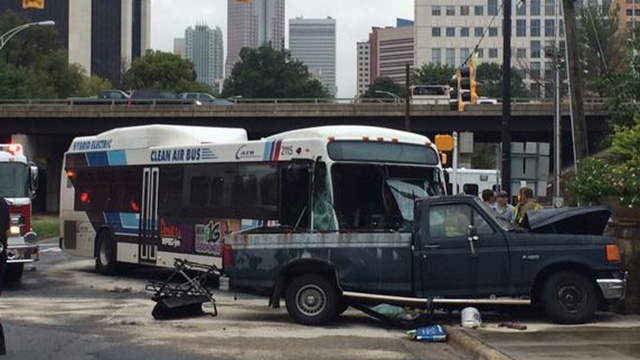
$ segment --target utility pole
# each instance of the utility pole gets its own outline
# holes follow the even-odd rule
[[[405,97],[405,131],[410,132],[411,130],[411,96],[410,77],[411,73],[410,64],[406,64],[406,74]]]
[[[567,61],[572,108],[572,121],[576,167],[579,168],[582,160],[589,155],[588,137],[584,110],[580,60],[578,45],[577,23],[576,21],[575,0],[561,0],[563,4],[565,27],[566,47],[568,56]]]
[[[503,74],[502,103],[503,107],[502,130],[502,189],[511,195],[511,29],[512,5],[511,0],[503,0]]]
[[[555,8],[554,55],[555,85],[554,83],[554,168],[555,176],[554,199],[553,203],[555,208],[560,208],[564,206],[564,202],[561,196],[561,189],[560,185],[562,166],[562,159],[561,152],[562,148],[561,95],[560,57],[559,38],[560,28],[559,19],[560,7],[559,2],[562,0],[556,0]]]

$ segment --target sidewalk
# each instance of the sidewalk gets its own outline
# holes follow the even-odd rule
[[[470,337],[468,343],[473,344],[475,339],[486,348],[483,352],[473,351],[483,359],[601,359],[611,360],[640,358],[640,315],[624,316],[608,313],[599,313],[596,319],[592,324],[565,326],[546,323],[544,319],[530,318],[523,321],[528,327],[525,331],[512,330],[498,327],[499,323],[506,320],[489,315],[483,328],[476,330],[459,330]]]

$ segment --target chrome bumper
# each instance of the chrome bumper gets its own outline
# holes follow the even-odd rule
[[[8,239],[7,254],[7,263],[9,264],[30,263],[39,260],[39,246],[35,242],[37,235],[32,232],[28,232],[25,236],[15,237],[11,237]]]
[[[602,292],[603,296],[605,300],[623,300],[626,294],[628,273],[626,271],[622,279],[598,279],[597,282]]]

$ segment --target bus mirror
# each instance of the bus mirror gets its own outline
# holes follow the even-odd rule
[[[35,198],[37,190],[38,184],[38,175],[39,171],[38,167],[32,164],[30,167],[30,171],[29,184],[31,195],[32,198]]]

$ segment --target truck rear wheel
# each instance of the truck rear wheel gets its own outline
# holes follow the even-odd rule
[[[336,315],[340,301],[340,296],[336,287],[333,282],[323,276],[315,274],[307,274],[295,278],[287,287],[285,297],[287,310],[290,316],[295,319],[298,323],[305,325],[321,325],[331,320]]]
[[[112,236],[109,231],[101,231],[98,236],[96,245],[97,247],[95,265],[97,271],[104,275],[111,275],[115,274],[117,267],[116,248],[116,244]]]
[[[540,298],[541,304],[546,314],[555,321],[562,324],[578,324],[587,322],[592,319],[599,304],[599,298],[598,293],[592,280],[580,273],[563,271],[550,276],[545,283]]]
[[[8,284],[12,284],[17,283],[20,281],[23,274],[24,268],[24,263],[15,263],[13,264],[7,264],[4,275],[4,282]]]

